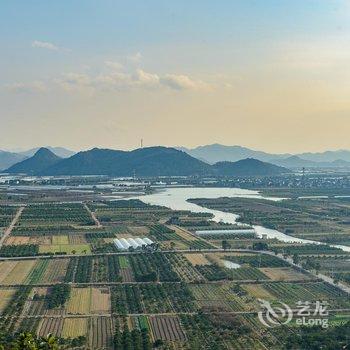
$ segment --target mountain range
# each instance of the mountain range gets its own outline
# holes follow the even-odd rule
[[[329,168],[350,167],[350,151],[346,150],[330,151],[319,153],[313,153],[287,154],[276,154],[253,150],[245,147],[237,146],[229,146],[218,144],[200,146],[192,149],[181,147],[177,147],[177,149],[181,150],[192,156],[210,164],[212,164],[223,161],[228,161],[233,162],[247,158],[252,158],[263,161],[290,168],[298,168],[302,167],[317,168]]]
[[[211,165],[193,157],[182,151],[171,148],[158,146],[154,147],[142,148],[131,151],[125,151],[106,149],[100,149],[96,148],[86,151],[79,152],[68,158],[60,158],[47,148],[41,148],[31,157],[20,162],[8,168],[5,172],[13,174],[23,173],[33,175],[95,175],[126,176],[180,176],[203,175],[242,176],[256,176],[275,175],[290,172],[288,169],[254,159],[247,159],[236,162],[221,162]]]
[[[345,150],[333,151],[327,151],[322,153],[276,154],[253,150],[245,147],[237,146],[228,146],[217,144],[212,144],[191,149],[180,147],[176,148],[156,147],[143,148],[132,151],[121,151],[95,148],[90,150],[76,153],[62,147],[55,147],[35,148],[25,151],[16,152],[0,151],[0,169],[5,169],[14,173],[23,172],[29,174],[51,175],[92,174],[103,174],[119,176],[129,176],[135,173],[143,176],[164,175],[175,175],[208,174],[212,173],[221,174],[245,174],[266,175],[279,173],[278,168],[272,168],[267,166],[275,165],[279,167],[291,169],[310,168],[350,168],[350,151]],[[255,163],[255,171],[242,170],[245,163],[234,164],[241,160],[246,160],[249,168],[254,168],[253,162],[257,160],[267,164]],[[40,167],[40,163],[45,163]]]

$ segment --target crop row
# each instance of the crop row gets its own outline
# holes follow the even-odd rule
[[[11,222],[18,208],[14,206],[5,206],[1,205],[0,208],[0,227],[8,227]]]
[[[266,275],[256,268],[252,267],[243,267],[236,269],[230,269],[224,268],[216,264],[210,265],[197,265],[196,268],[206,279],[210,281],[223,280],[259,280],[270,279]]]
[[[121,280],[120,271],[119,261],[118,256],[109,256],[97,258],[97,259],[91,256],[85,256],[81,257],[75,257],[71,258],[67,269],[65,278],[65,282],[87,283],[92,281],[99,282],[107,281],[112,282],[116,282]]]
[[[56,204],[32,204],[27,206],[23,212],[20,220],[19,225],[25,224],[29,224],[54,223],[71,223],[85,225],[93,225],[94,223],[90,215],[86,210],[82,204],[78,203]]]
[[[132,268],[136,281],[176,281],[180,281],[179,277],[173,269],[169,260],[166,255],[159,252],[153,253],[148,253],[133,255],[129,257],[130,264]]]
[[[145,312],[150,313],[188,312],[195,311],[194,298],[191,292],[186,285],[181,283],[175,284],[161,283],[163,284],[153,283],[155,284],[131,285],[119,285],[111,288],[111,299],[112,311],[121,315],[132,314],[137,314]]]
[[[247,264],[251,266],[252,267],[287,267],[290,265],[287,262],[274,256],[263,254],[254,254],[250,255],[241,255],[229,256],[225,256],[225,260],[228,260],[241,265],[243,264]]]
[[[144,328],[140,330],[138,329],[129,330],[128,326],[125,322],[122,326],[117,323],[116,325],[116,329],[114,337],[114,350],[122,350],[126,349],[131,350],[151,350],[152,348],[148,329]]]
[[[157,241],[161,241],[178,240],[180,237],[176,234],[175,230],[171,229],[168,227],[162,224],[158,224],[151,226],[150,233]]]
[[[34,256],[39,254],[39,246],[34,244],[30,244],[26,245],[22,244],[23,245],[3,245],[0,250],[0,256],[6,257],[27,256]]]

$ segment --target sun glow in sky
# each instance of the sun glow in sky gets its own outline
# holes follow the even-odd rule
[[[231,145],[236,144],[272,152],[320,151],[327,149],[350,148],[350,6],[348,1],[298,0],[289,1],[271,0],[240,0],[215,1],[207,0],[149,1],[81,0],[74,1],[6,0],[1,3],[0,18],[0,149],[23,148],[44,145],[63,146],[77,150],[96,146],[123,149],[137,148],[142,137],[145,145],[194,146],[216,142]]]

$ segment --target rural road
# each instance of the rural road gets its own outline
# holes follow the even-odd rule
[[[142,251],[126,251],[122,252],[104,253],[80,254],[68,254],[46,255],[27,256],[21,257],[0,257],[0,261],[5,260],[28,260],[36,259],[59,258],[66,258],[86,256],[94,256],[99,257],[97,256],[120,255],[135,255],[145,253]],[[167,253],[194,253],[192,254],[201,253],[234,252],[243,252],[260,253],[267,254],[267,252],[262,251],[258,251],[250,249],[227,249],[225,250],[220,248],[218,249],[212,248],[210,249],[193,249],[171,250],[159,250],[156,252]]]
[[[164,281],[157,282],[153,281],[143,282],[145,281],[122,282],[107,282],[68,282],[69,285],[73,287],[104,287],[120,285],[152,285],[157,284],[161,285],[163,284],[167,285],[172,284],[180,284],[184,282],[179,281],[170,281],[162,282]],[[197,285],[203,283],[207,284],[218,285],[222,284],[226,282],[230,282],[240,284],[260,284],[267,283],[272,284],[285,283],[302,284],[306,282],[303,278],[303,280],[285,279],[281,280],[259,279],[260,280],[252,279],[248,280],[226,280],[198,282],[199,281],[185,282],[189,285]],[[13,288],[21,286],[24,287],[28,285],[38,287],[49,287],[56,284],[61,284],[60,280],[59,282],[41,283],[30,283],[6,284],[2,283],[0,287],[9,288]],[[316,280],[311,280],[308,282],[322,282],[321,278]]]
[[[95,316],[101,317],[122,316],[122,314],[115,313],[97,313],[75,314],[70,314],[66,313],[62,314],[56,314],[48,315],[50,314],[34,315],[25,315],[23,314],[19,316],[17,315],[11,316],[9,315],[5,317],[10,318],[38,318],[82,318],[97,317]],[[197,315],[199,312],[194,311],[192,312],[174,312],[152,313],[128,313],[128,316],[166,316],[189,315]],[[253,310],[251,311],[220,311],[220,314],[235,315],[253,315],[257,314],[260,310]],[[350,309],[346,308],[340,309],[326,309],[330,313],[349,312]],[[293,313],[297,313],[300,312],[300,309],[292,309]],[[201,311],[202,314],[211,314],[211,311]]]
[[[84,207],[88,212],[98,228],[101,228],[102,226],[102,225],[96,216],[94,212],[91,211],[89,207],[88,207],[86,203],[83,203]]]
[[[0,239],[0,250],[2,246],[6,239],[11,233],[16,224],[20,217],[25,207],[23,206],[21,206],[18,210],[12,221],[9,226],[4,232],[1,238]]]

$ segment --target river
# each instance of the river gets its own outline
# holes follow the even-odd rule
[[[270,197],[263,196],[257,191],[235,188],[208,188],[194,187],[192,188],[168,188],[152,194],[134,197],[148,204],[164,206],[174,210],[186,210],[197,213],[209,213],[213,214],[212,220],[216,222],[222,222],[230,224],[234,224],[242,226],[246,226],[244,223],[237,222],[238,214],[224,212],[203,207],[193,203],[188,202],[188,199],[201,198],[239,197],[243,198],[264,199],[274,201],[288,200],[284,198]],[[255,225],[254,228],[258,237],[262,237],[263,234],[272,239],[274,238],[280,241],[291,243],[295,243],[324,244],[316,241],[302,239],[291,236],[275,230]],[[330,246],[339,248],[346,252],[350,252],[350,247],[342,245],[330,245]]]

